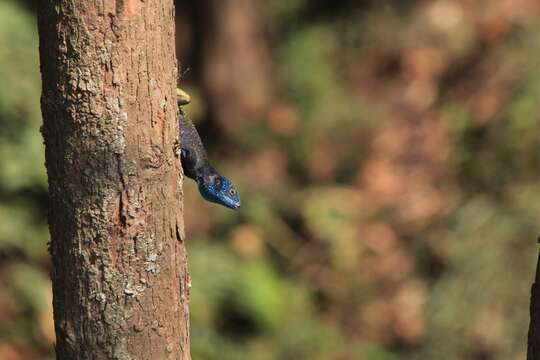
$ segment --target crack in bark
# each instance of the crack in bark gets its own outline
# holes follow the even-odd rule
[[[175,84],[174,71],[165,70],[175,68],[173,0],[119,0],[114,3],[101,0],[44,0],[39,12],[40,50],[43,85],[42,106],[51,209],[49,216],[51,239],[50,252],[53,257],[53,287],[58,359],[140,359],[163,358],[189,359],[186,293],[177,288],[186,275],[185,247],[177,242],[182,237],[181,208],[181,189],[177,185],[178,177],[175,159],[167,149],[173,147],[178,131],[168,131],[176,119]],[[158,319],[157,331],[147,325]],[[175,301],[181,294],[182,302]],[[175,222],[175,231],[170,230]]]

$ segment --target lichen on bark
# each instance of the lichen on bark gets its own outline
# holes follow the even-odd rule
[[[174,12],[172,0],[126,0],[113,2],[92,0],[46,0],[40,5],[38,17],[43,92],[42,96],[43,132],[46,148],[46,163],[49,181],[51,250],[55,324],[57,335],[57,358],[65,359],[189,359],[188,309],[189,281],[183,235],[181,168],[173,153],[178,130],[175,96],[176,68],[174,41]]]

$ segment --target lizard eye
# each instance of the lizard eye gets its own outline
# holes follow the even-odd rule
[[[232,196],[235,196],[236,194],[236,190],[233,188],[229,190],[229,194]]]

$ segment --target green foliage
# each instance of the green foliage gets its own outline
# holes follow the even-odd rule
[[[46,245],[49,237],[44,216],[46,181],[42,140],[39,130],[41,119],[39,106],[40,88],[38,60],[38,41],[34,17],[14,1],[2,1],[0,5],[0,78],[2,82],[0,89],[0,258],[7,261],[0,261],[0,282],[3,294],[0,298],[0,344],[15,344],[21,348],[21,356],[45,358],[52,353],[52,328],[48,327],[51,311],[50,287],[47,268],[43,266],[48,260]]]
[[[268,3],[268,10],[272,16],[272,18],[279,22],[279,26],[283,26],[288,23],[294,22],[298,18],[298,14],[305,6],[306,0],[276,0]]]
[[[283,282],[269,265],[262,262],[253,262],[243,265],[237,279],[235,279],[236,284],[232,296],[238,299],[239,304],[261,329],[276,329],[281,322],[281,313],[282,313],[286,294]]]
[[[51,305],[46,303],[47,299],[43,297],[43,294],[48,292],[50,284],[45,274],[40,269],[33,266],[22,264],[15,264],[12,268],[13,286],[14,296],[18,299],[20,308],[30,310],[34,313],[38,314],[48,308]]]
[[[286,78],[287,94],[289,99],[296,104],[302,113],[308,118],[316,114],[328,104],[339,98],[341,92],[332,66],[330,62],[330,57],[336,46],[336,41],[332,32],[324,27],[316,27],[300,30],[290,38],[284,47],[281,73]]]
[[[39,101],[40,89],[37,46],[37,37],[34,18],[13,1],[7,1],[0,4],[0,76],[2,83],[0,90],[0,240],[0,251],[21,251],[28,256],[44,258],[47,236],[42,211],[43,206],[26,193],[31,192],[39,196],[45,192],[46,182],[44,163],[44,151],[39,130],[40,118]]]
[[[526,337],[527,327],[530,286],[529,281],[517,281],[517,279],[528,279],[533,272],[537,256],[536,247],[533,241],[526,242],[521,240],[535,238],[535,224],[525,220],[524,214],[519,211],[499,207],[487,198],[479,196],[470,200],[450,218],[453,230],[448,239],[450,255],[449,269],[433,288],[427,310],[431,331],[426,342],[428,344],[418,357],[420,359],[429,358],[441,352],[452,354],[451,359],[460,359],[472,352],[497,351],[496,359],[507,359],[523,350],[523,341]]]
[[[256,262],[232,255],[226,247],[200,242],[189,247],[192,279],[193,286],[191,291],[192,346],[195,359],[249,359],[308,358],[323,359],[333,353],[343,351],[344,340],[336,329],[316,320],[309,291],[300,284],[280,277],[269,262],[262,259]],[[227,313],[242,317],[235,319],[224,319]],[[225,337],[217,331],[221,328],[226,333]],[[246,329],[251,331],[246,334]]]
[[[12,1],[0,3],[0,76],[2,83],[0,90],[0,153],[5,158],[13,161],[0,161],[0,186],[3,191],[16,191],[24,187],[37,186],[44,187],[46,181],[44,169],[44,154],[41,137],[39,133],[40,114],[39,105],[40,88],[37,45],[38,44],[34,18]]]
[[[37,218],[30,207],[27,202],[19,202],[15,201],[13,202],[0,203],[0,251],[21,251],[25,256],[37,260],[46,258],[46,250],[45,245],[48,240],[49,236],[47,228],[43,218]]]

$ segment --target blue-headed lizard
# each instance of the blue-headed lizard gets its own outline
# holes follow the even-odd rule
[[[180,107],[179,123],[180,131],[180,148],[179,155],[184,173],[188,177],[197,182],[199,191],[203,198],[209,201],[222,205],[231,209],[238,209],[240,206],[240,200],[238,192],[232,184],[229,179],[219,174],[209,162],[206,151],[199,135],[192,121],[187,118]],[[179,107],[190,103],[190,96],[181,89],[177,89],[177,99]]]

